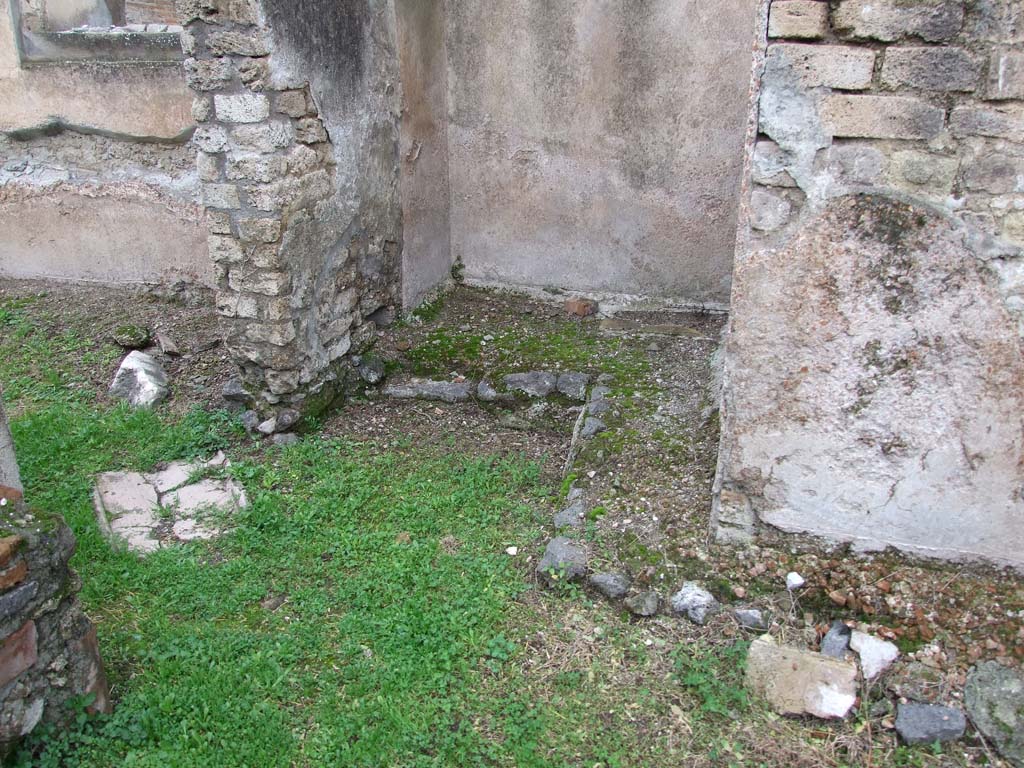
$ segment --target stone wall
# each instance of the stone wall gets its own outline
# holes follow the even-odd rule
[[[175,34],[93,35],[67,33],[78,42],[54,41],[53,36],[36,38],[38,55],[90,55],[84,60],[27,61],[26,41],[13,23],[19,14],[0,13],[0,173],[0,215],[5,235],[0,241],[0,275],[8,277],[38,277],[109,282],[154,282],[180,280],[211,284],[212,273],[201,223],[198,180],[188,145],[193,129],[191,99],[180,68],[180,51]],[[137,44],[141,56],[153,51],[165,58],[168,40],[177,49],[170,61],[104,61],[99,41],[92,50],[78,47],[84,38],[117,39],[119,50]]]
[[[719,538],[745,541],[762,524],[820,535],[868,549],[891,545],[914,553],[1024,566],[1024,431],[1021,420],[1021,312],[1024,308],[1024,270],[1020,250],[1024,209],[1024,6],[1012,0],[901,2],[897,0],[773,0],[756,113],[758,133],[752,144],[734,279],[723,398],[723,431],[714,515]]]
[[[217,267],[218,309],[233,322],[227,345],[243,372],[246,385],[266,405],[288,404],[312,411],[329,401],[345,382],[344,355],[362,350],[373,338],[376,314],[399,301],[398,259],[402,241],[398,172],[399,94],[394,7],[388,2],[364,0],[264,3],[248,0],[188,0],[179,4],[187,24],[185,69],[195,96],[193,115],[200,124],[195,137],[209,236],[209,251]]]
[[[24,502],[6,418],[0,402],[0,758],[40,723],[69,724],[78,715],[74,702],[88,696],[88,712],[111,711],[107,683],[99,653],[95,628],[83,613],[77,598],[80,582],[67,565],[76,545],[71,531],[60,518],[33,512]]]
[[[463,263],[469,281],[616,294],[635,294],[723,306],[728,302],[755,22],[756,0],[592,3],[581,0],[448,0],[448,91],[452,240],[453,257]]]

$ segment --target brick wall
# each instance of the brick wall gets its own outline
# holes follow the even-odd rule
[[[246,387],[258,398],[265,413],[281,407],[318,411],[342,391],[353,370],[346,356],[364,351],[375,335],[374,313],[397,300],[399,285],[396,265],[401,235],[397,186],[398,162],[394,149],[398,121],[397,96],[389,81],[392,66],[385,50],[379,70],[367,67],[362,74],[333,69],[342,66],[334,51],[338,27],[351,31],[354,21],[345,9],[326,2],[331,18],[320,18],[299,2],[294,12],[252,0],[193,0],[181,3],[187,28],[182,37],[186,78],[195,95],[193,115],[199,126],[194,137],[209,235],[209,250],[218,274],[217,308],[230,324],[227,347],[241,370]],[[308,26],[301,34],[279,36],[283,42],[311,47],[282,58],[299,72],[274,73],[267,13],[284,13]],[[333,108],[338,145],[332,141],[309,83],[317,77],[330,78],[320,87],[344,92],[323,97],[326,111]],[[373,188],[377,176],[392,180],[382,191]],[[321,43],[315,39],[321,28],[335,42]],[[318,53],[327,59],[318,63],[303,60]]]
[[[161,23],[166,24],[177,24],[177,18],[174,0],[125,0],[125,11],[126,23],[131,24]]]
[[[3,405],[0,401],[0,760],[41,722],[61,724],[71,723],[78,714],[73,705],[74,698],[92,694],[89,712],[110,712],[108,686],[99,653],[95,628],[82,611],[77,595],[81,583],[67,565],[75,547],[75,537],[61,518],[36,512],[24,502]]]
[[[1024,448],[1024,173],[1024,4],[1017,0],[766,0],[766,35],[754,102],[756,126],[751,138],[724,364],[719,465],[715,483],[713,527],[719,540],[742,542],[780,530],[807,533],[873,550],[891,546],[926,556],[989,561],[1024,569],[1024,498],[1020,493]]]
[[[1024,245],[1024,4],[1008,0],[969,4],[959,0],[924,0],[912,3],[889,0],[844,0],[830,4],[824,0],[775,0],[770,4],[767,53],[760,100],[759,135],[754,151],[751,222],[754,245],[780,242],[808,199],[814,204],[839,194],[872,188],[890,188],[947,208],[985,231]]]

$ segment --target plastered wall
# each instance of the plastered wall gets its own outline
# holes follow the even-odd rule
[[[470,280],[545,288],[643,295],[722,305],[728,302],[757,7],[755,0],[707,3],[696,0],[609,0],[447,0],[448,88],[452,251]]]
[[[13,15],[5,2],[0,17],[0,165],[0,222],[5,232],[0,244],[0,276],[49,278],[109,282],[156,282],[182,279],[210,284],[213,275],[202,230],[198,180],[189,141],[194,127],[190,97],[179,62],[147,63],[54,62],[43,64],[21,63]]]

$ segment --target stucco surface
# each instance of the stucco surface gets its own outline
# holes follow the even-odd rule
[[[50,278],[111,283],[152,283],[184,280],[209,285],[213,284],[213,269],[207,251],[205,230],[197,204],[167,197],[146,186],[129,183],[109,183],[90,187],[62,184],[40,188],[8,186],[0,190],[0,218],[5,232],[0,240],[0,275],[16,278]]]
[[[56,120],[94,130],[140,137],[168,139],[185,138],[192,127],[191,100],[180,65],[127,65],[53,64],[22,68],[19,64],[15,35],[10,14],[5,9],[0,14],[0,103],[5,106],[0,112],[0,132],[31,128]]]
[[[419,0],[396,0],[399,60],[402,83],[402,114],[400,152],[404,242],[402,270],[402,300],[405,307],[413,307],[420,303],[432,289],[449,278],[453,261],[450,236],[450,198],[448,157],[447,94],[447,58],[445,44],[445,2],[424,3]]]
[[[578,0],[448,0],[449,126],[453,256],[463,260],[467,278],[488,282],[638,294],[722,303],[728,301],[756,16],[756,0],[708,3],[691,0],[658,0],[650,2]]]
[[[847,196],[830,201],[785,247],[758,250],[738,259],[727,358],[718,514],[728,517],[746,505],[760,521],[788,531],[808,532],[871,549],[889,545],[922,555],[985,560],[1024,568],[1024,363],[1016,306],[1006,292],[1023,284],[1020,259],[978,251],[965,226],[930,209],[881,196]]]

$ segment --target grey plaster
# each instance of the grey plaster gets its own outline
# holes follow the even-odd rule
[[[546,286],[717,302],[728,300],[748,101],[748,87],[756,11],[755,0],[656,2],[565,0],[448,0],[448,32],[452,250],[470,280],[533,287]]]

